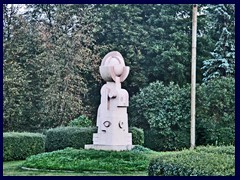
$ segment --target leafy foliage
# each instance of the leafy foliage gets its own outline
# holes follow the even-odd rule
[[[40,153],[43,153],[45,150],[45,136],[41,134],[37,133],[29,133],[23,132],[25,133],[10,132],[6,132],[8,133],[3,133],[3,160],[5,161],[22,160],[27,158],[28,156],[33,155]]]
[[[90,20],[92,15],[89,8],[82,5],[31,5],[32,12],[29,14],[37,16],[32,17],[36,22],[40,22],[42,17],[40,12],[51,14],[45,19],[46,24],[40,24],[39,29],[42,41],[45,47],[45,51],[40,55],[43,62],[43,68],[46,75],[44,90],[46,93],[44,103],[44,108],[42,110],[44,115],[48,116],[48,122],[41,125],[44,127],[55,127],[59,125],[65,125],[72,119],[80,114],[89,114],[88,109],[90,109],[87,104],[83,105],[83,102],[90,89],[87,81],[91,82],[92,80],[97,78],[93,64],[97,64],[96,61],[100,59],[95,51],[98,47],[94,45],[94,41],[92,37],[89,33],[94,26]]]
[[[196,119],[197,124],[196,128],[197,132],[197,144],[204,145],[208,144],[215,145],[226,145],[235,144],[235,79],[231,77],[222,77],[222,78],[215,80],[210,81],[206,84],[202,84],[199,88],[197,92]]]
[[[235,74],[235,4],[220,4],[218,5],[208,5],[208,14],[211,20],[210,26],[217,39],[213,52],[211,52],[212,58],[208,59],[203,62],[203,66],[202,68],[204,72],[203,75],[204,76],[203,81],[207,81],[211,79],[229,75],[234,76]]]
[[[68,126],[75,127],[90,127],[92,126],[92,122],[89,118],[84,115],[80,115],[79,117],[74,119],[68,123]]]
[[[154,152],[152,150],[143,146],[139,145],[135,145],[131,150],[133,152],[143,152],[141,153]]]
[[[144,133],[143,129],[135,127],[130,127],[129,130],[130,133],[132,133],[132,144],[135,145],[143,145],[144,143]]]
[[[79,150],[71,148],[67,148],[65,149],[47,153],[43,153],[38,155],[29,157],[23,164],[24,167],[43,169],[60,170],[70,170],[79,172],[86,171],[107,171],[115,173],[125,173],[133,171],[141,171],[146,170],[149,160],[144,154],[130,151],[124,151],[120,152],[114,151],[92,150],[87,150],[81,149]]]
[[[90,32],[94,25],[91,21],[92,14],[89,7],[81,5],[70,5],[37,4],[33,5],[27,5],[26,14],[20,14],[17,10],[18,6],[14,5],[4,5],[4,89],[4,107],[5,105],[4,117],[5,131],[13,130],[24,131],[36,131],[40,128],[48,128],[66,124],[72,119],[80,114],[86,114],[91,116],[94,106],[88,106],[95,103],[88,102],[89,94],[95,87],[98,83],[99,76],[96,72],[97,64],[100,59],[96,51],[98,46],[94,45],[94,41]],[[16,105],[11,105],[16,98]],[[17,77],[19,83],[14,83]],[[18,74],[21,76],[19,79]]]
[[[156,158],[151,161],[149,165],[148,172],[150,176],[235,176],[235,154],[234,156],[235,149],[232,146],[224,148],[223,152],[226,150],[226,152],[231,151],[232,154],[225,153],[219,153],[219,147],[216,147],[217,150],[215,152],[215,147],[208,147],[209,151],[206,151],[201,148],[197,150],[185,150],[181,152],[160,155],[160,157]]]
[[[32,27],[21,15],[17,14],[18,8],[14,5],[4,5],[4,35],[3,44],[4,50],[3,54],[4,76],[3,80],[4,84],[3,90],[4,92],[4,131],[24,131],[35,130],[40,127],[39,120],[39,114],[37,111],[40,107],[43,93],[39,89],[42,85],[39,80],[37,73],[39,69],[38,62],[39,62],[36,58],[42,51],[41,46],[38,46],[39,39],[38,39],[35,28]]]
[[[3,117],[4,115],[4,126],[3,130],[6,131],[12,131],[15,129],[24,129],[24,126],[26,126],[26,120],[24,116],[25,109],[27,105],[26,98],[26,94],[27,94],[26,90],[28,83],[26,79],[27,79],[27,72],[22,69],[20,65],[17,63],[13,61],[9,62],[4,61],[4,78],[3,93],[4,99],[5,99],[3,104],[4,108]]]
[[[87,127],[83,128],[75,127],[56,127],[58,128],[50,129],[46,132],[46,151],[53,151],[66,148],[67,147],[71,147],[79,149],[84,147],[85,144],[91,144],[92,142],[92,136],[94,132],[96,132],[97,129],[94,127]]]
[[[162,82],[156,82],[151,84],[147,87],[142,89],[139,94],[132,97],[131,101],[131,105],[129,109],[129,121],[132,126],[140,127],[144,129],[145,139],[145,146],[155,150],[170,150],[181,149],[185,147],[189,147],[190,137],[190,87],[187,85],[181,88],[177,85],[172,83],[165,87]],[[225,145],[234,144],[235,138],[235,79],[230,77],[211,81],[210,80],[207,84],[197,85],[196,100],[196,143],[199,145],[205,145],[209,144],[214,145]]]
[[[235,155],[235,146],[231,145],[229,146],[199,146],[195,148],[196,152],[202,152],[213,153],[222,154]]]
[[[127,64],[131,67],[131,72],[126,82],[126,83],[131,95],[136,94],[140,88],[147,86],[151,82],[158,80],[168,84],[172,81],[182,86],[184,84],[190,82],[191,45],[192,11],[191,5],[187,4],[129,4],[105,4],[103,5],[96,5],[95,7],[98,13],[95,18],[99,20],[96,22],[100,25],[96,27],[94,35],[98,44],[106,45],[106,47],[100,52],[105,53],[110,49],[120,51],[125,59]],[[202,9],[206,9],[204,5],[200,5],[199,8],[198,23],[198,52],[197,75],[197,82],[201,82],[202,78],[202,61],[211,57],[208,49],[212,49],[214,45],[211,35],[205,25],[209,23],[206,14]]]
[[[131,102],[131,106],[129,112],[129,120],[132,125],[143,128],[145,131],[145,146],[146,146],[155,150],[172,150],[184,148],[189,146],[189,133],[190,126],[189,128],[190,111],[189,113],[190,105],[190,90],[188,86],[181,88],[173,83],[170,83],[169,86],[164,86],[162,82],[155,82],[157,83],[152,83],[147,87],[141,90],[139,94],[132,97]]]
[[[102,83],[98,68],[101,59],[108,52],[114,50],[120,51],[125,59],[127,65],[131,67],[131,73],[123,84],[129,92],[130,96],[137,94],[141,88],[148,86],[150,82],[162,81],[165,86],[172,81],[181,87],[190,82],[191,24],[192,20],[191,5],[187,4],[65,4],[26,4],[26,13],[21,13],[18,9],[21,5],[11,5],[3,4],[3,35],[4,79],[4,131],[32,131],[36,132],[40,129],[46,129],[66,125],[73,119],[83,114],[95,121],[100,98],[100,88]],[[201,83],[203,75],[206,80],[216,76],[235,75],[235,5],[227,4],[201,4],[198,9],[198,41],[197,82]],[[145,122],[141,126],[151,126],[145,119],[138,119],[139,122]]]

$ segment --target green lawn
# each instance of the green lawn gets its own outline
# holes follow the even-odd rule
[[[101,172],[103,173],[95,172],[87,172],[83,173],[73,172],[53,171],[34,170],[27,170],[21,169],[21,164],[25,161],[12,161],[8,162],[3,162],[3,175],[6,176],[147,176],[147,172],[138,172],[126,174],[117,174],[109,173]]]

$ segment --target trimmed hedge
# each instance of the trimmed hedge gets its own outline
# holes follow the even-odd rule
[[[52,151],[63,149],[67,147],[72,147],[77,149],[84,148],[84,145],[87,144],[92,144],[92,139],[93,133],[95,133],[97,132],[97,128],[95,127],[81,127],[83,128],[75,127],[56,127],[58,128],[49,129],[46,133],[46,150],[47,152]]]
[[[3,157],[4,161],[21,160],[26,159],[28,156],[33,155],[44,152],[45,150],[45,136],[39,133],[29,133],[23,132],[25,133],[11,132],[5,132],[7,133],[3,133]]]
[[[222,154],[235,155],[235,146],[231,145],[232,146],[200,146],[196,148],[197,153],[198,152],[202,152],[213,153]]]
[[[84,148],[85,143],[86,144],[92,144],[93,133],[97,133],[97,128],[95,127],[80,127],[82,128],[76,127],[56,127],[58,128],[49,129],[46,133],[46,151],[48,152],[63,149],[67,147],[72,147],[77,149]],[[142,145],[144,141],[144,137],[143,130],[135,127],[132,127],[128,129],[130,130],[128,131],[132,133],[132,140],[134,145]]]
[[[185,150],[180,152],[176,152],[162,155],[159,157],[152,160],[149,165],[148,172],[148,176],[235,176],[235,157],[234,153],[236,148],[230,147],[208,147],[206,148],[201,148],[194,150]]]

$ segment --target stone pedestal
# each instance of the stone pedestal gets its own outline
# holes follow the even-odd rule
[[[85,145],[85,149],[89,149],[102,150],[118,151],[123,151],[130,150],[135,146],[133,145],[100,145],[92,144],[90,145]]]

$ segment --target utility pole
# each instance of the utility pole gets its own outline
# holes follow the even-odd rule
[[[197,4],[195,4],[193,5],[192,24],[192,58],[191,75],[191,149],[194,149],[195,147],[195,108],[196,100],[195,102],[196,96],[196,59],[196,51],[197,33]]]

